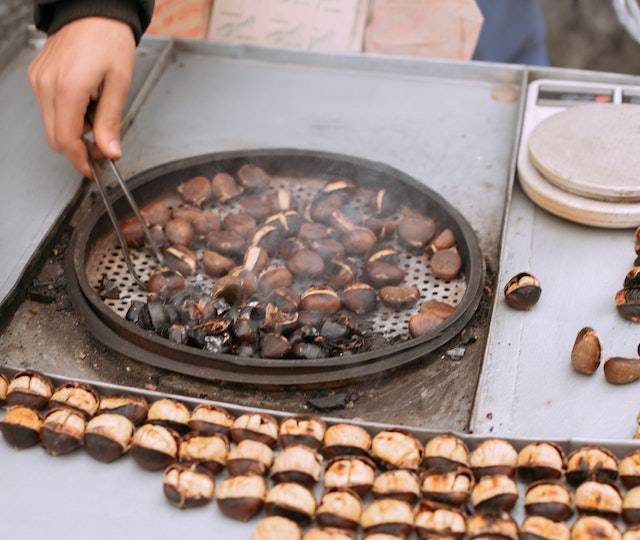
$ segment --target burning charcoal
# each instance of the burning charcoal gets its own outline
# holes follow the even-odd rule
[[[362,255],[370,251],[376,243],[377,239],[376,235],[371,230],[364,227],[357,227],[341,235],[341,240],[346,252],[351,255]]]
[[[220,230],[221,226],[221,221],[220,216],[217,211],[211,210],[204,210],[193,218],[192,222],[191,222],[195,233],[200,237],[205,236],[211,232]]]
[[[395,194],[391,193],[386,189],[380,189],[371,200],[371,205],[376,215],[383,217],[387,217],[397,211],[400,205],[400,200]]]
[[[272,225],[263,225],[253,234],[250,245],[262,247],[270,256],[274,256],[277,252],[281,238],[278,228]]]
[[[243,262],[243,267],[248,270],[256,274],[258,274],[268,267],[269,263],[269,256],[265,250],[257,246],[250,246],[246,251]]]
[[[233,231],[220,230],[222,231],[213,231],[207,235],[207,245],[210,250],[216,251],[223,255],[233,257],[238,257],[243,255],[245,247],[245,241],[242,236]]]
[[[266,358],[282,358],[290,351],[290,345],[287,339],[283,336],[275,334],[262,334],[260,341],[260,347],[261,355]]]
[[[167,248],[164,252],[164,264],[170,269],[180,273],[183,276],[188,276],[196,272],[197,264],[197,256],[193,251],[183,246],[174,246]]]
[[[187,203],[200,206],[209,200],[213,193],[211,183],[208,178],[201,176],[197,176],[180,185],[177,189],[178,192]]]
[[[349,338],[351,332],[350,328],[346,325],[339,322],[330,320],[324,321],[320,330],[320,335],[325,338],[331,341],[336,341]]]
[[[271,332],[278,334],[288,334],[299,326],[298,315],[297,313],[288,313],[280,310],[273,304],[270,303],[265,305],[265,314],[262,323],[262,329]]]
[[[193,228],[189,222],[182,219],[173,219],[168,222],[164,229],[166,237],[170,244],[178,246],[188,246],[193,242],[195,235]]]
[[[337,193],[320,194],[313,200],[309,208],[309,215],[313,221],[327,222],[334,211],[340,209],[343,204],[343,197]]]
[[[262,221],[272,213],[272,208],[268,201],[261,197],[253,195],[247,195],[238,200],[240,206],[243,210],[245,212],[258,221]]]
[[[328,287],[311,287],[304,292],[301,297],[301,306],[304,311],[313,311],[325,313],[334,313],[340,309],[341,303],[340,298],[336,291]]]
[[[387,286],[380,289],[379,294],[381,300],[386,306],[397,310],[400,309],[406,309],[412,307],[420,300],[421,294],[420,290],[416,287],[410,286]]]
[[[237,197],[242,194],[243,190],[240,186],[237,185],[233,177],[226,173],[217,173],[211,181],[211,187],[213,195],[216,199],[222,203],[225,203]]]
[[[458,277],[462,268],[462,260],[456,248],[451,248],[449,249],[436,252],[432,257],[430,261],[430,266],[433,273],[438,278],[446,280],[452,280]]]
[[[108,278],[104,273],[99,282],[99,292],[100,298],[105,299],[111,299],[116,300],[120,298],[120,293],[118,285],[116,281]]]
[[[232,231],[245,238],[250,238],[254,233],[257,227],[256,220],[246,213],[228,213],[223,220],[224,228],[227,230]]]
[[[406,273],[403,269],[396,265],[382,260],[377,260],[372,262],[368,262],[365,268],[365,273],[366,279],[373,287],[378,288],[395,285],[399,285],[406,278]]]
[[[209,335],[204,338],[204,350],[216,354],[223,353],[227,353],[231,350],[232,344],[232,336],[228,333],[224,333],[217,335]]]
[[[188,328],[184,325],[175,324],[170,326],[167,330],[166,335],[167,339],[177,344],[186,344],[188,340]]]
[[[202,257],[202,261],[204,270],[209,276],[216,277],[224,275],[235,266],[235,262],[231,259],[214,251],[205,250]]]
[[[405,243],[408,247],[415,249],[421,249],[432,239],[435,233],[435,222],[430,218],[422,216],[409,216],[402,219],[399,223],[397,229],[397,233],[401,241]]]
[[[324,263],[321,257],[313,251],[308,249],[303,249],[294,253],[287,262],[287,265],[293,274],[304,277],[315,277],[322,273],[324,269]]]
[[[269,174],[260,167],[252,164],[245,164],[240,167],[236,174],[239,182],[242,187],[247,190],[261,190],[267,188],[271,180]]]

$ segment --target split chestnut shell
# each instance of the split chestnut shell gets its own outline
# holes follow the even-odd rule
[[[283,447],[300,444],[316,449],[321,446],[327,428],[325,423],[318,418],[311,416],[303,416],[299,417],[293,417],[287,418],[280,423],[279,434],[279,440]]]
[[[289,519],[278,516],[269,516],[261,520],[257,525],[252,536],[252,540],[301,540],[301,533],[299,525]]]
[[[535,442],[527,445],[521,449],[518,455],[518,472],[521,478],[528,482],[549,478],[561,478],[564,467],[564,453],[558,445],[550,442]]]
[[[450,434],[443,434],[435,437],[428,441],[424,449],[424,453],[423,464],[425,468],[443,471],[456,469],[461,466],[467,466],[469,453],[468,449],[462,440]]]
[[[577,489],[575,495],[576,508],[580,514],[594,515],[610,519],[615,521],[622,512],[622,497],[617,487],[611,483],[592,481],[588,481],[581,484]]]
[[[183,463],[176,463],[168,467],[164,472],[163,485],[164,494],[169,502],[175,506],[182,509],[197,507],[205,505],[211,501],[213,497],[215,486],[215,481],[212,475],[208,472],[195,464]]]
[[[321,451],[322,455],[328,459],[334,458],[339,456],[354,455],[359,455],[368,456],[372,443],[372,439],[370,434],[363,428],[359,426],[348,424],[336,424],[331,426],[326,430]]]
[[[622,515],[625,522],[630,525],[636,525],[640,524],[640,486],[633,488],[626,493],[623,500]]]
[[[278,422],[273,416],[261,413],[246,413],[235,419],[231,429],[231,436],[235,442],[239,442],[245,439],[251,439],[266,444],[271,447],[276,446],[278,435]]]
[[[505,300],[510,307],[520,310],[529,310],[533,308],[540,298],[541,292],[541,288],[540,283],[536,277],[526,272],[522,272],[511,278],[505,286],[504,290]]]
[[[434,501],[450,505],[457,506],[464,504],[470,496],[474,486],[474,482],[473,475],[469,469],[465,467],[461,467],[451,471],[426,471],[422,478],[420,487],[422,496],[425,500]]]
[[[479,444],[469,455],[469,466],[477,479],[485,475],[502,474],[510,477],[514,476],[517,464],[518,454],[510,442],[502,439],[487,439]]]
[[[315,516],[317,523],[324,527],[333,527],[342,529],[353,530],[357,529],[362,512],[363,506],[360,497],[353,491],[346,489],[336,489],[325,492],[322,497]]]
[[[41,442],[46,451],[51,455],[55,456],[67,454],[79,448],[83,443],[86,425],[84,415],[71,409],[61,408],[57,408],[48,412],[44,419],[40,434]]]
[[[302,540],[356,540],[356,536],[353,531],[331,527],[311,527],[304,535]]]
[[[50,409],[62,407],[70,408],[84,415],[85,419],[88,419],[95,415],[98,409],[100,401],[98,393],[90,386],[82,383],[68,382],[57,388],[50,398],[48,405]]]
[[[427,539],[444,538],[452,540],[462,539],[466,533],[466,520],[464,515],[460,510],[444,505],[424,501],[415,509],[414,524],[418,538],[423,539]]]
[[[261,442],[251,439],[244,439],[237,444],[229,453],[227,460],[227,468],[231,476],[241,476],[254,475],[265,476],[268,472],[273,462],[273,451],[269,446]]]
[[[189,430],[190,411],[183,403],[167,398],[163,398],[152,403],[149,409],[147,417],[147,423],[165,426],[170,428],[181,434],[186,434]]]
[[[6,401],[7,393],[8,392],[9,380],[7,376],[0,372],[0,407],[4,405]]]
[[[229,442],[226,436],[219,434],[207,435],[196,433],[189,433],[181,439],[179,450],[179,457],[180,461],[185,462],[196,463],[201,468],[214,475],[224,468],[229,451]]]
[[[310,488],[319,481],[322,471],[322,465],[318,454],[311,448],[301,445],[294,445],[284,448],[275,458],[272,468],[272,479],[274,483],[290,482],[297,483]]]
[[[84,441],[86,452],[95,459],[107,463],[114,461],[123,455],[128,449],[134,433],[134,424],[126,417],[121,415],[109,413],[103,413],[94,417],[87,423],[85,433]]]
[[[393,468],[400,469],[417,470],[421,463],[422,459],[423,446],[417,438],[406,432],[399,430],[385,430],[376,434],[372,441],[371,456],[385,468]]]
[[[205,404],[199,404],[192,412],[188,424],[191,429],[203,435],[210,435],[219,434],[228,435],[231,427],[234,421],[234,417],[225,409],[216,406]]]
[[[377,476],[372,487],[372,493],[374,498],[392,498],[402,500],[413,505],[420,495],[420,487],[419,482],[414,473],[407,470],[398,469],[387,471]]]
[[[308,523],[315,514],[317,504],[314,495],[305,487],[296,483],[288,483],[287,482],[277,484],[271,488],[267,494],[265,504],[265,510],[268,515],[279,515],[287,518],[302,524]]]
[[[324,477],[324,485],[325,489],[341,488],[347,488],[356,492],[359,496],[364,497],[370,490],[373,484],[375,477],[375,465],[371,459],[363,456],[343,456],[331,460],[327,465]]]
[[[570,536],[570,530],[566,523],[562,522],[557,522],[541,516],[528,516],[523,522],[521,527],[520,536],[520,540],[569,540]]]
[[[556,521],[565,521],[570,518],[573,512],[573,495],[569,487],[560,480],[542,480],[529,485],[525,493],[524,504],[526,513],[533,516],[541,516]]]
[[[414,520],[412,507],[406,502],[395,499],[378,499],[369,504],[363,512],[361,517],[360,524],[366,534],[377,533],[394,534],[406,539],[413,529]]]
[[[49,378],[36,371],[30,370],[26,370],[16,374],[10,382],[8,386],[6,397],[6,403],[11,406],[18,405],[39,409],[46,404],[53,393],[53,385]]]
[[[122,415],[130,420],[134,425],[139,426],[146,420],[148,411],[148,403],[143,397],[130,395],[112,395],[101,397],[98,414],[109,413]]]
[[[612,522],[601,517],[593,516],[582,516],[577,519],[571,528],[571,540],[598,540],[602,539],[613,540],[621,540],[622,537],[619,530]]]
[[[630,489],[636,486],[640,485],[640,450],[636,450],[626,456],[621,460],[618,468],[620,479],[626,488]]]
[[[479,539],[519,540],[519,530],[517,524],[507,512],[500,513],[476,513],[469,518],[467,522],[467,533],[470,540]]]
[[[519,494],[518,488],[513,479],[505,475],[488,475],[480,478],[475,485],[471,494],[471,501],[473,506],[476,511],[492,512],[509,511],[514,507],[517,501]]]
[[[172,463],[177,459],[179,450],[180,440],[179,434],[172,429],[161,425],[145,424],[136,430],[133,437],[130,452],[136,463],[146,470],[158,470],[163,469]]]
[[[588,446],[576,449],[567,456],[566,477],[568,482],[575,486],[589,479],[608,481],[615,481],[618,477],[618,469],[619,463],[617,457],[611,452],[605,448]]]
[[[15,449],[25,449],[34,446],[39,442],[42,423],[42,419],[37,411],[29,407],[21,406],[10,406],[7,411],[0,425],[0,429],[6,442]]]
[[[263,508],[267,491],[267,485],[265,479],[260,476],[235,476],[219,482],[216,494],[216,499],[218,507],[223,514],[233,519],[241,521],[247,521],[256,514]]]

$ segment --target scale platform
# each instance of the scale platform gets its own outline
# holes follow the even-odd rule
[[[640,141],[640,87],[542,79],[529,84],[522,134],[517,160],[520,183],[526,194],[538,205],[559,217],[582,224],[606,228],[635,228],[640,222],[640,153],[629,149],[638,148]]]

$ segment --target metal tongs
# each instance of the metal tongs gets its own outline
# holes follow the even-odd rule
[[[126,265],[131,275],[138,286],[145,290],[149,287],[139,277],[135,270],[126,241],[120,227],[116,214],[109,198],[104,184],[99,173],[99,169],[91,153],[92,137],[85,136],[84,141],[87,147],[89,164],[92,176],[100,194],[114,229],[124,257]],[[162,265],[164,261],[163,256],[159,249],[157,244],[153,238],[137,204],[113,160],[104,158],[116,178],[118,183],[143,230],[146,240],[159,264]],[[91,104],[87,111],[85,118],[88,124],[93,128],[93,108]]]

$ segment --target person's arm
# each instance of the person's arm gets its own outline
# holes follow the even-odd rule
[[[49,33],[49,38],[29,68],[29,80],[38,101],[49,146],[54,150],[64,154],[78,170],[86,176],[90,176],[85,145],[81,138],[85,130],[84,117],[91,98],[97,101],[94,123],[97,153],[117,160],[120,156],[120,122],[125,100],[130,87],[135,59],[135,45],[150,22],[153,5],[152,0],[66,0],[54,1],[40,0],[35,2],[35,20],[37,27]]]

